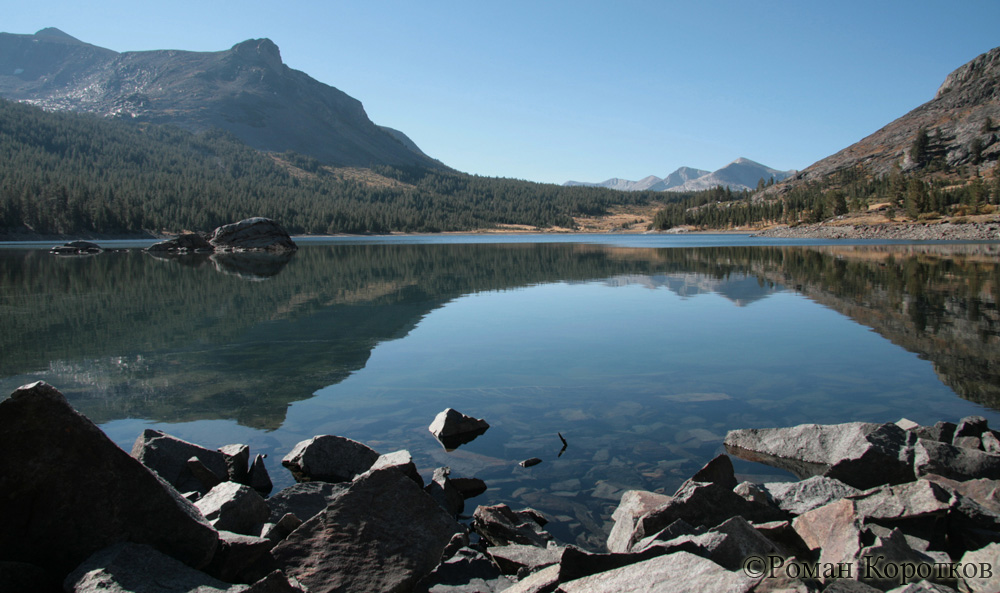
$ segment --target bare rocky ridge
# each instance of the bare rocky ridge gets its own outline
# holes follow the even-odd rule
[[[947,77],[934,98],[899,118],[853,145],[808,167],[779,188],[788,190],[803,182],[820,180],[838,171],[858,167],[873,175],[887,175],[898,162],[903,171],[914,170],[920,165],[910,159],[908,152],[921,129],[926,130],[930,138],[929,151],[942,158],[950,166],[974,164],[971,148],[978,138],[982,161],[995,161],[1000,153],[1000,46],[978,57],[957,69]],[[984,130],[988,118],[993,122],[992,130]],[[779,192],[778,186],[767,193]]]
[[[0,97],[32,103],[46,109],[85,112],[143,122],[175,125],[196,132],[217,128],[228,131],[255,149],[277,152],[291,150],[314,157],[327,164],[368,167],[379,164],[447,168],[424,154],[401,132],[381,128],[369,120],[360,101],[283,64],[278,47],[268,39],[248,40],[220,52],[165,50],[120,53],[85,43],[55,29],[43,29],[34,35],[0,34]]]

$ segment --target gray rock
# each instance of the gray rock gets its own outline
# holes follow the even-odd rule
[[[424,487],[423,479],[416,466],[409,451],[405,450],[401,450],[392,453],[384,454],[378,457],[370,469],[372,471],[391,468],[402,472],[416,482],[418,486]]]
[[[638,541],[663,529],[678,519],[682,519],[692,525],[710,527],[737,516],[741,516],[748,520],[762,522],[785,519],[787,515],[778,509],[768,506],[758,505],[744,499],[731,490],[714,483],[687,482],[668,502],[640,517],[631,536],[628,550]]]
[[[963,566],[974,566],[978,568],[975,575],[963,575],[962,583],[964,588],[960,585],[960,590],[972,593],[993,593],[1000,590],[1000,543],[993,543],[975,551],[965,552],[960,561]],[[982,567],[991,567],[991,576],[987,576]]]
[[[520,466],[526,468],[534,466],[542,463],[542,459],[535,457],[526,459],[518,463]]]
[[[981,416],[969,416],[961,419],[954,433],[953,442],[955,438],[968,437],[980,437],[985,431],[989,430],[987,419]]]
[[[275,523],[265,523],[261,530],[260,537],[264,538],[276,543],[284,539],[304,522],[295,515],[291,513],[286,513]]]
[[[510,544],[502,546],[491,546],[486,549],[487,553],[493,560],[503,574],[516,575],[525,568],[528,573],[534,572],[541,568],[560,563],[564,548],[560,547],[550,547],[542,548],[534,545],[514,544]]]
[[[930,440],[919,439],[914,447],[914,469],[917,476],[924,476],[930,474],[934,474],[960,481],[979,478],[1000,479],[1000,455],[994,455],[981,451],[959,447]]]
[[[111,441],[97,426],[72,409],[60,392],[43,381],[16,389],[9,398],[0,403],[0,492],[4,493],[0,513],[0,559],[31,563],[49,570],[61,578],[95,552],[115,542],[126,541],[149,544],[195,567],[204,566],[212,558],[219,536],[189,501]]]
[[[613,553],[624,553],[629,552],[633,543],[632,536],[640,517],[671,501],[672,497],[666,495],[639,490],[629,490],[623,494],[616,509],[611,516],[614,524],[607,540],[607,549]]]
[[[457,517],[464,509],[464,498],[459,490],[452,485],[449,476],[450,469],[446,468],[438,468],[434,470],[431,480],[424,489],[442,508],[454,517]]]
[[[983,450],[992,454],[1000,454],[1000,440],[993,431],[985,431],[981,437],[981,442]]]
[[[245,571],[260,562],[276,543],[268,539],[219,530],[220,544],[211,562],[204,570],[208,574],[214,577],[227,582],[246,582],[241,577]]]
[[[247,535],[255,535],[259,533],[262,525],[269,519],[270,510],[267,504],[256,491],[247,486],[233,482],[222,482],[194,504],[216,529]]]
[[[453,535],[461,530],[458,524],[409,478],[396,471],[375,471],[359,477],[324,510],[304,523],[271,551],[284,573],[297,579],[315,593],[338,591],[365,591],[371,593],[410,590],[440,563],[443,551]]]
[[[280,570],[274,570],[262,578],[246,589],[243,593],[309,593],[296,579],[285,576]]]
[[[100,253],[104,250],[100,246],[94,243],[86,241],[73,241],[51,248],[50,253],[61,255],[87,255]]]
[[[889,590],[887,593],[958,593],[954,588],[924,580],[923,580],[918,582],[909,584]]]
[[[285,514],[290,513],[302,520],[307,521],[327,507],[334,500],[348,488],[350,484],[321,482],[305,482],[292,485],[276,493],[266,501],[270,509],[269,521],[276,524]]]
[[[983,450],[983,446],[982,439],[977,436],[965,436],[961,437],[957,436],[953,439],[953,445],[959,447],[976,450]]]
[[[64,587],[67,592],[74,593],[239,593],[245,591],[247,585],[231,585],[192,568],[144,544],[128,543],[118,543],[97,552],[90,556],[64,580]]]
[[[896,528],[888,536],[878,537],[873,545],[864,548],[858,556],[862,566],[866,567],[858,577],[875,587],[885,590],[904,582],[907,578],[907,574],[896,574],[889,572],[889,565],[896,567],[906,565],[917,567],[925,565],[928,574],[932,573],[937,559],[931,557],[910,547],[903,533]],[[913,581],[918,579],[915,575],[909,578]]]
[[[208,238],[209,243],[218,251],[296,251],[297,246],[288,234],[275,221],[261,217],[256,217],[243,220],[216,228]]]
[[[298,443],[282,460],[282,465],[289,469],[298,482],[313,481],[338,482],[350,481],[356,476],[369,470],[379,457],[378,453],[362,443],[343,437],[331,435],[321,435]]]
[[[529,510],[514,511],[504,504],[488,506],[480,506],[474,511],[472,527],[481,537],[494,546],[502,546],[517,543],[545,548],[553,540],[552,536],[544,530],[535,513]]]
[[[552,593],[561,581],[559,576],[561,568],[557,565],[553,565],[527,576],[503,591],[506,593]],[[475,591],[471,591],[468,593],[480,593]]]
[[[762,485],[745,481],[740,483],[733,489],[734,493],[752,503],[762,505],[774,505],[774,501],[765,487]]]
[[[436,416],[430,425],[429,430],[442,445],[448,450],[453,450],[459,446],[469,442],[486,432],[490,425],[484,420],[471,417],[461,413],[451,408],[447,408]]]
[[[952,508],[952,494],[945,488],[926,479],[910,483],[873,489],[850,497],[854,502],[857,512],[866,519],[887,520],[916,519],[931,516],[944,516]]]
[[[764,463],[790,471],[801,478],[823,475],[837,479],[856,488],[865,489],[885,484],[904,483],[914,478],[907,450],[907,432],[894,424],[877,424],[856,422],[836,425],[806,424],[788,428],[730,430],[724,441],[728,452],[743,459]]]
[[[202,486],[210,490],[221,483],[220,477],[207,467],[195,455],[187,460],[186,465],[191,474],[200,482]]]
[[[219,452],[223,455],[227,469],[228,479],[238,483],[250,485],[248,480],[249,474],[250,455],[250,450],[249,446],[241,444],[232,444],[219,448]]]
[[[711,591],[715,593],[748,593],[758,581],[746,576],[741,572],[732,572],[709,560],[682,551],[633,564],[620,568],[560,584],[560,592],[569,593],[671,593]]]
[[[779,508],[794,515],[799,515],[845,497],[860,494],[861,491],[845,484],[839,480],[822,476],[815,476],[798,482],[782,483],[768,483],[763,486]]]
[[[823,593],[882,593],[882,590],[862,582],[846,578],[835,580],[823,589]]]
[[[414,593],[491,593],[506,590],[511,586],[511,580],[503,576],[495,564],[481,552],[464,546],[455,554],[440,564],[414,588]]]
[[[193,475],[187,461],[194,456],[215,475],[217,481],[227,480],[228,472],[223,454],[185,441],[156,430],[146,429],[136,440],[131,451],[132,456],[176,488],[180,492],[198,491],[203,494],[212,488]]]
[[[174,252],[197,251],[214,251],[213,246],[202,235],[195,233],[184,233],[174,238],[158,242],[146,248],[146,251],[155,252]]]
[[[273,485],[265,465],[263,455],[257,454],[248,471],[247,484],[263,496],[267,496],[273,489]]]
[[[777,555],[780,551],[777,546],[762,535],[742,517],[737,516],[722,523],[705,534],[698,536],[681,536],[695,542],[705,541],[705,545],[699,545],[701,551],[698,555],[705,557],[729,570],[736,571],[742,568],[745,559],[751,556],[760,556]],[[670,541],[663,544],[669,547]],[[713,535],[722,537],[710,537]]]

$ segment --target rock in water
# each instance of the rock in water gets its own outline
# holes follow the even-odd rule
[[[219,227],[213,231],[209,238],[209,243],[218,251],[292,251],[297,250],[297,246],[288,234],[273,220],[261,217],[255,217]]]
[[[476,419],[450,408],[448,408],[437,415],[429,427],[429,431],[442,443],[446,450],[452,450],[463,444],[470,442],[487,431],[490,425],[484,419]]]
[[[177,237],[170,239],[158,242],[146,248],[146,251],[155,252],[177,252],[200,251],[214,251],[213,246],[203,237],[196,233],[183,233]]]
[[[225,455],[219,451],[207,449],[156,430],[146,429],[136,440],[131,451],[131,456],[156,473],[180,492],[198,491],[204,494],[218,483],[229,478]],[[215,475],[215,482],[207,485],[203,479],[199,479],[187,461],[194,456],[209,470]]]
[[[370,593],[409,591],[421,579],[431,573],[440,561],[443,550],[460,526],[409,477],[398,471],[376,471],[361,475],[324,510],[300,526],[271,552],[284,572],[306,585],[312,593],[324,593],[336,591],[363,591]]]
[[[368,471],[379,458],[380,454],[360,442],[343,437],[331,435],[320,435],[298,443],[282,460],[282,465],[289,469],[298,482],[313,481],[340,482],[352,480],[355,476]]]
[[[42,381],[16,389],[9,398],[0,403],[0,451],[0,492],[4,493],[0,513],[0,558],[32,563],[65,576],[90,555],[114,543],[124,541],[146,543],[196,568],[210,562],[219,537],[194,506],[148,469],[123,451],[89,420],[74,410],[59,391]]]

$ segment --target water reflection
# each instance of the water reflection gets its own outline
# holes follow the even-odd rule
[[[150,422],[171,424],[156,427],[211,447],[242,441],[267,454],[277,488],[292,480],[277,462],[298,440],[324,433],[353,437],[384,453],[408,447],[422,471],[447,464],[457,476],[481,476],[491,487],[480,501],[533,505],[554,518],[553,530],[562,538],[596,549],[618,498],[627,487],[670,492],[719,450],[727,429],[819,422],[956,419],[971,412],[995,416],[969,401],[1000,409],[1000,327],[998,245],[643,248],[572,243],[456,244],[380,243],[305,245],[288,261],[222,263],[213,259],[158,260],[136,251],[68,259],[34,251],[0,250],[0,388],[9,393],[17,385],[41,378],[61,388],[78,409],[95,420],[124,447]],[[490,431],[454,452],[445,452],[426,427],[445,406],[488,420]],[[765,468],[736,465],[757,480],[782,479]],[[534,456],[544,463],[525,469],[517,463]]]

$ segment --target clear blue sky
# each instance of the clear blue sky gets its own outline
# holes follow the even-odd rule
[[[847,146],[931,98],[947,73],[1000,43],[1000,0],[730,1],[586,1],[506,0],[500,3],[471,0],[260,1],[252,0],[90,1],[0,0],[0,31],[27,34],[52,25],[84,41],[118,51],[161,49],[220,51],[246,39],[268,37],[279,46],[285,63],[362,101],[371,120],[403,131],[431,156],[468,173],[555,183],[666,175],[681,165],[716,170],[742,155],[777,169],[800,169]]]

